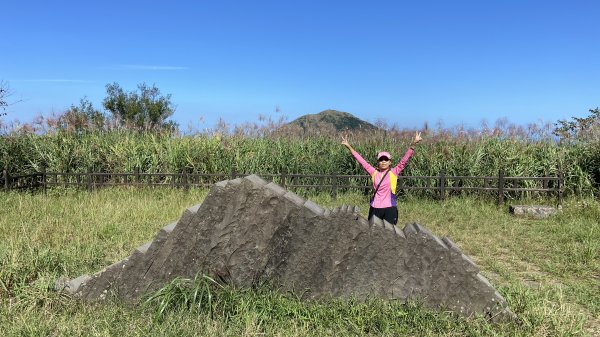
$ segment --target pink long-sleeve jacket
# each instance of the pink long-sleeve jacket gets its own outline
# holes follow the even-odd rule
[[[390,171],[381,184],[375,196],[371,202],[371,206],[375,208],[381,208],[394,207],[397,205],[396,200],[396,189],[398,177],[401,173],[414,153],[413,149],[409,148],[403,157],[398,163],[397,165],[390,169]],[[375,189],[385,174],[385,171],[380,171],[372,166],[356,151],[352,151],[352,155],[369,174],[372,178],[373,188]]]

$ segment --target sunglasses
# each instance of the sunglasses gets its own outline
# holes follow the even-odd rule
[[[386,157],[383,157],[378,160],[380,162],[386,161],[390,161],[390,159]]]

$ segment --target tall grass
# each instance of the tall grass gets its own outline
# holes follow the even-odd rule
[[[0,137],[0,165],[8,168],[12,174],[37,171],[44,167],[53,172],[85,172],[89,169],[99,172],[132,172],[137,168],[144,172],[190,172],[213,173],[234,172],[245,173],[359,174],[363,171],[339,143],[337,135],[299,137],[285,136],[248,137],[237,135],[222,135],[200,134],[185,136],[177,136],[119,131],[106,132],[91,132],[83,134],[63,133],[9,135]],[[444,169],[449,176],[497,176],[500,169],[504,169],[506,176],[555,176],[561,170],[565,178],[565,190],[567,194],[592,195],[600,182],[600,144],[559,144],[548,139],[531,140],[492,135],[466,136],[428,132],[404,174],[419,176],[436,176]],[[411,133],[383,133],[372,136],[357,134],[350,138],[354,146],[366,159],[373,161],[376,152],[389,149],[396,158],[400,158],[409,145]]]
[[[480,319],[467,319],[424,309],[415,304],[404,304],[373,299],[363,303],[341,300],[301,301],[293,294],[281,293],[267,284],[256,289],[235,289],[200,275],[194,280],[177,279],[146,298],[145,306],[126,307],[114,299],[101,304],[86,304],[53,292],[54,281],[61,276],[74,277],[95,272],[129,255],[135,247],[151,239],[162,226],[178,218],[184,209],[203,200],[207,191],[193,189],[188,192],[168,189],[106,189],[92,193],[55,189],[47,196],[0,192],[0,313],[0,331],[7,336],[30,335],[163,336],[199,335],[232,336],[251,335],[296,336],[332,335],[343,336],[367,335],[376,336],[595,336],[600,328],[600,290],[597,285],[600,272],[600,204],[594,199],[566,199],[562,213],[545,220],[518,219],[509,215],[506,209],[474,198],[455,198],[442,202],[409,197],[401,199],[399,223],[419,222],[438,236],[448,236],[481,267],[482,272],[507,300],[518,319],[514,322],[494,325]],[[311,200],[328,208],[343,204],[358,204],[364,216],[367,211],[365,197],[360,194],[344,194],[335,199],[328,195],[310,196]]]

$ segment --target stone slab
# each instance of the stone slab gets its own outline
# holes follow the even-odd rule
[[[426,307],[448,310],[467,316],[508,317],[512,315],[505,301],[488,280],[479,274],[479,268],[448,238],[440,239],[418,223],[407,224],[402,231],[395,226],[375,217],[369,222],[359,214],[354,206],[344,205],[329,211],[288,191],[273,183],[263,184],[252,176],[214,185],[203,203],[185,210],[177,223],[163,227],[149,246],[143,246],[118,264],[89,277],[84,275],[69,282],[68,291],[87,300],[105,299],[107,293],[112,293],[128,302],[138,302],[143,294],[156,290],[176,277],[191,278],[200,272],[236,287],[251,287],[267,282],[284,291],[291,291],[305,298],[336,297],[364,299],[375,296],[387,299],[405,301],[420,300]]]
[[[515,216],[524,217],[529,217],[539,219],[543,219],[547,218],[555,213],[556,213],[556,208],[550,206],[530,205],[509,205],[509,212]]]

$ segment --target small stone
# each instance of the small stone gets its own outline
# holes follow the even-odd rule
[[[555,208],[550,206],[530,205],[509,205],[509,212],[514,215],[520,217],[530,217],[538,219],[542,219],[547,218],[556,212]]]

